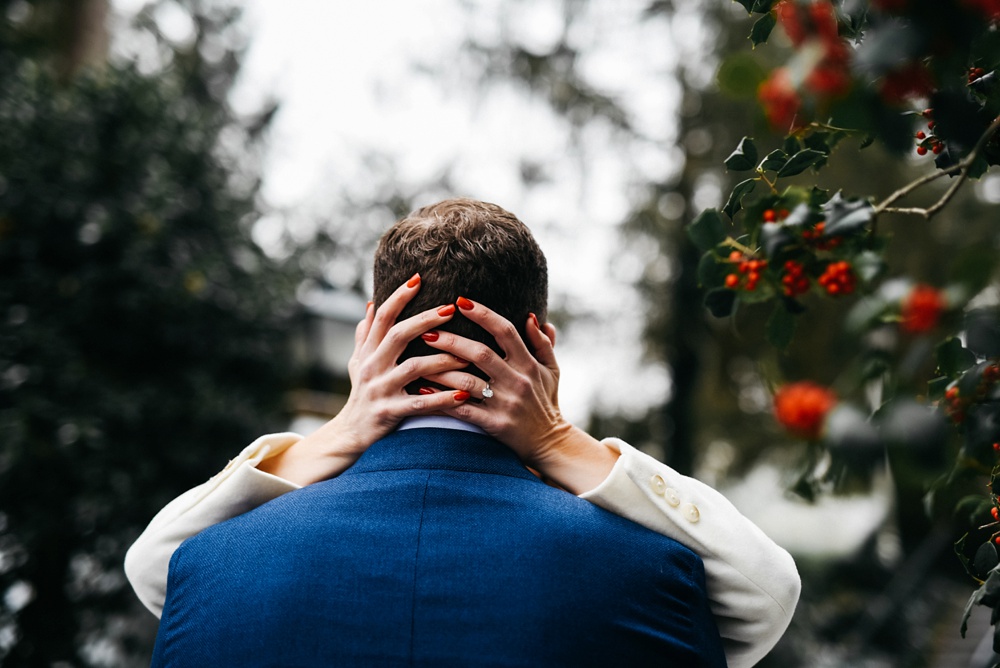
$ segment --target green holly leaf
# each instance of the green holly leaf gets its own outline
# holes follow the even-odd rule
[[[734,152],[727,157],[724,163],[728,170],[735,171],[744,171],[753,170],[757,164],[758,156],[758,151],[751,137],[744,137]]]
[[[763,247],[767,258],[772,259],[786,247],[794,243],[795,237],[785,225],[778,223],[764,223],[761,228],[761,243]]]
[[[983,357],[1000,357],[1000,309],[977,309],[967,313],[965,318],[966,336],[967,345],[972,352]]]
[[[737,184],[734,188],[726,204],[723,208],[723,211],[731,220],[742,207],[742,202],[743,198],[754,190],[757,182],[757,178],[751,178]]]
[[[782,148],[787,155],[793,155],[799,152],[803,148],[795,136],[787,136],[784,141]]]
[[[786,349],[793,337],[796,323],[796,317],[779,303],[767,321],[766,334],[768,342],[776,348],[780,350]]]
[[[873,207],[867,200],[859,199],[845,199],[839,191],[823,206],[826,222],[823,236],[842,236],[860,229],[867,225],[873,216]]]
[[[687,234],[690,240],[703,252],[711,249],[726,238],[725,224],[717,209],[710,208],[703,211],[698,216],[687,228]]]
[[[812,209],[808,203],[803,202],[796,205],[782,223],[789,228],[794,228],[811,226],[823,219],[820,214]]]
[[[960,632],[964,639],[967,630],[968,620],[974,605],[978,604],[987,606],[993,608],[1000,600],[1000,573],[997,569],[999,566],[990,571],[983,585],[973,593],[966,605],[961,622]]]
[[[829,154],[831,149],[828,140],[831,134],[827,132],[815,132],[804,138],[803,143],[806,148],[815,150],[825,154]]]
[[[957,338],[951,337],[939,344],[936,349],[936,356],[938,367],[941,373],[949,377],[955,377],[976,363],[975,355],[963,346],[962,342]]]
[[[812,149],[804,149],[794,154],[778,172],[776,176],[781,177],[793,176],[799,174],[809,167],[813,165],[820,159],[825,157],[825,153]]]
[[[973,572],[979,576],[983,576],[987,574],[1000,563],[1000,555],[998,555],[996,547],[992,541],[988,540],[978,548],[972,563]]]
[[[784,166],[788,159],[787,154],[780,149],[776,149],[768,154],[761,163],[761,169],[777,172]]]
[[[731,271],[731,265],[725,262],[721,262],[712,251],[704,254],[699,262],[697,274],[700,287],[712,288],[722,286],[726,277]]]
[[[707,292],[703,303],[713,316],[720,318],[728,317],[733,313],[736,302],[736,295],[734,291],[727,288],[717,288]]]
[[[859,253],[854,259],[853,266],[855,272],[864,284],[871,284],[882,275],[886,268],[886,264],[881,254],[868,250]]]
[[[776,16],[772,13],[768,12],[754,23],[749,36],[753,47],[767,42],[769,36],[776,24]]]

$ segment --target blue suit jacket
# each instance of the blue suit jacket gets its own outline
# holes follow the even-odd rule
[[[721,642],[707,603],[702,560],[685,546],[540,482],[520,464],[513,452],[489,437],[462,431],[430,428],[399,431],[374,444],[353,467],[339,477],[285,495],[250,512],[201,532],[180,546],[170,564],[168,591],[153,658],[153,666],[637,666],[726,666]]]

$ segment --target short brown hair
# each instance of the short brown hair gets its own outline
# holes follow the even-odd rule
[[[547,309],[547,267],[545,257],[528,228],[515,216],[497,205],[470,199],[456,198],[421,208],[398,222],[383,235],[376,251],[374,265],[374,300],[377,307],[414,274],[419,272],[422,278],[420,293],[404,308],[399,321],[435,306],[452,303],[461,295],[484,304],[512,322],[526,341],[524,328],[529,313],[534,313],[544,323]],[[457,314],[443,329],[487,344],[499,352],[495,342],[483,329]],[[403,357],[437,352],[419,339],[411,343]]]

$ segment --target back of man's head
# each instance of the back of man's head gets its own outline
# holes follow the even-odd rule
[[[496,205],[469,199],[459,198],[446,200],[417,210],[398,222],[384,234],[376,251],[374,265],[374,300],[377,307],[414,274],[419,273],[422,279],[419,293],[405,308],[398,321],[433,307],[453,303],[462,296],[484,304],[512,322],[525,341],[525,324],[530,312],[544,323],[547,309],[547,270],[545,257],[527,227],[512,214]],[[493,338],[477,325],[458,314],[441,329],[486,343],[498,351]],[[402,358],[438,352],[419,339],[408,347]]]

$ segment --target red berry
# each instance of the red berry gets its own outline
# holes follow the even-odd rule
[[[918,131],[915,136],[917,139],[922,140],[926,138],[926,133],[922,131]]]
[[[826,416],[837,401],[836,395],[827,388],[809,381],[802,381],[782,386],[774,395],[774,409],[777,420],[791,432],[805,438],[814,439],[819,436],[823,428]]]
[[[992,447],[993,447],[994,451],[1000,452],[1000,442],[995,442],[997,443],[994,443]]]
[[[933,109],[929,108],[923,111],[921,115],[926,118],[930,119],[932,117],[933,113]]]
[[[945,393],[945,398],[952,399],[957,398],[959,394],[959,390],[957,386],[952,386],[947,389]]]
[[[738,274],[730,274],[726,276],[725,283],[725,287],[732,289],[738,285],[740,280]]]
[[[996,520],[1000,519],[1000,510],[995,506],[991,508],[991,514],[994,520]]]
[[[921,145],[916,147],[916,153],[919,155],[925,155],[928,151],[928,150],[925,146]]]
[[[944,148],[944,144],[940,142],[933,144],[931,151],[935,154],[940,154]]]
[[[901,328],[906,332],[913,334],[928,332],[936,327],[946,306],[945,298],[940,291],[929,285],[919,284],[913,288],[901,303]],[[957,387],[950,387],[945,397],[952,398],[958,393]]]
[[[776,218],[776,212],[772,209],[768,209],[763,212],[763,220],[766,222],[775,222]]]
[[[743,254],[735,250],[730,253],[728,258],[730,262],[735,263],[740,262],[743,258]]]

